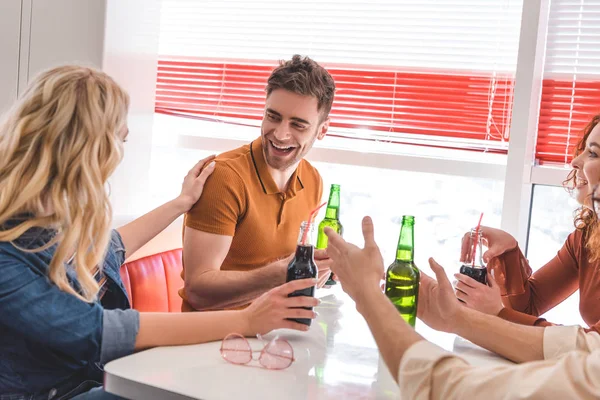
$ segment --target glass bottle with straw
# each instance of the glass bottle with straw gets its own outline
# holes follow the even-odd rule
[[[469,243],[469,248],[467,260],[460,268],[460,273],[466,275],[479,282],[487,286],[487,269],[483,259],[481,223],[483,216],[483,212],[475,229],[471,229]]]
[[[328,203],[323,203],[311,212],[307,221],[302,222],[299,234],[297,248],[293,259],[288,266],[287,273],[286,282],[302,279],[311,278],[318,278],[318,268],[314,260],[314,246],[312,234],[314,225],[314,217],[320,208]],[[296,291],[288,295],[288,297],[303,296],[307,296],[314,297],[315,286]],[[292,319],[295,321],[310,326],[312,319]],[[313,308],[305,308],[310,310]]]

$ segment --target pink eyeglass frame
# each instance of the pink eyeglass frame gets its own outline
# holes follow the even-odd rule
[[[243,335],[236,333],[230,333],[221,341],[220,353],[223,359],[231,364],[240,365],[246,365],[254,360],[258,362],[262,368],[273,370],[282,370],[288,368],[295,360],[293,350],[293,348],[287,340],[276,337],[264,344],[262,350],[253,350],[248,340]],[[264,354],[269,354],[270,356],[283,358],[289,360],[289,364],[281,368],[275,368],[264,365],[261,360]],[[283,342],[289,347],[292,356],[288,357],[284,355],[268,353],[266,348],[275,341]],[[236,362],[227,358],[223,353],[228,351],[234,351],[250,353],[250,359],[246,362]],[[248,350],[224,349],[223,346],[226,341],[231,338],[241,339],[246,343]],[[255,353],[261,353],[256,360],[253,355]],[[257,337],[262,340],[259,334]]]

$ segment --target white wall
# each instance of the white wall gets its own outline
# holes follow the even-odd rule
[[[119,226],[130,221],[148,211],[137,206],[144,203],[143,199],[149,196],[149,174],[154,116],[155,87],[157,68],[161,0],[108,0],[107,5],[103,65],[103,70],[115,78],[130,93],[131,101],[128,119],[130,133],[125,148],[125,157],[110,181],[114,217],[113,226]],[[171,249],[181,247],[181,218],[133,255],[129,255],[129,260]]]
[[[152,144],[152,132],[154,113],[155,87],[157,67],[160,13],[161,0],[108,0],[107,5],[103,64],[102,69],[112,76],[129,92],[131,99],[129,114],[129,135],[124,158],[111,180],[111,195],[116,221],[125,221],[149,211],[136,209],[136,205],[141,203],[135,199],[148,197],[148,174]]]

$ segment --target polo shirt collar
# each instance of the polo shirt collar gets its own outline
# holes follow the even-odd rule
[[[281,192],[274,181],[269,171],[264,155],[262,147],[262,138],[260,137],[251,143],[250,147],[252,160],[258,177],[263,189],[264,193],[271,194],[281,193]],[[290,178],[291,181],[287,192],[290,196],[294,196],[304,188],[301,178],[301,171],[304,165],[304,160],[302,160]]]

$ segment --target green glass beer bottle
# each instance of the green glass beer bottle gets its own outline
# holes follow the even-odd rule
[[[318,229],[317,245],[316,246],[317,249],[323,249],[327,248],[328,238],[324,232],[325,227],[330,227],[338,234],[343,235],[343,227],[339,219],[340,203],[340,185],[336,184],[332,184],[330,190],[328,205],[327,205],[325,218],[320,223]],[[331,286],[336,284],[336,282],[333,278],[333,272],[324,286],[326,287]]]
[[[418,299],[420,276],[420,272],[414,263],[414,216],[403,216],[402,224],[397,249],[396,260],[387,268],[385,293],[395,306],[407,323],[414,327],[416,322]]]

